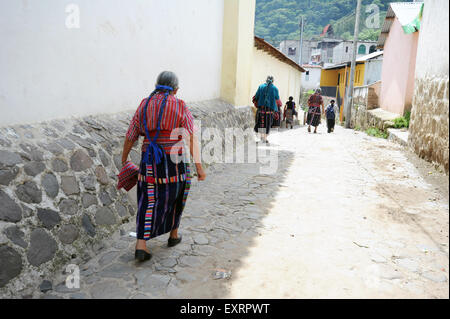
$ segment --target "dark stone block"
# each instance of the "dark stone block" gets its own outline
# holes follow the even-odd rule
[[[70,244],[74,242],[78,237],[79,236],[79,232],[77,227],[73,225],[63,225],[60,230],[58,234],[58,236],[60,240],[63,244]]]
[[[92,158],[96,158],[97,154],[96,154],[95,150],[91,149],[87,149],[88,153],[88,155]]]
[[[86,149],[92,149],[92,145],[96,143],[92,143],[86,139],[84,139],[78,136],[71,134],[70,133],[67,137],[81,146]]]
[[[115,215],[109,208],[105,207],[101,207],[101,208],[97,210],[97,212],[95,216],[95,221],[97,225],[113,225],[117,223],[117,219]]]
[[[24,170],[26,174],[33,177],[39,174],[44,171],[46,167],[44,163],[42,162],[29,162],[24,165]]]
[[[58,212],[49,209],[37,208],[37,213],[39,220],[43,223],[44,227],[48,229],[52,229],[53,227],[61,222],[61,219],[58,213]]]
[[[55,240],[43,229],[38,228],[34,230],[31,234],[30,239],[30,246],[27,253],[27,258],[30,264],[34,266],[38,266],[44,263],[49,261],[53,258],[55,254],[57,249],[57,245]]]
[[[85,170],[89,168],[93,165],[93,162],[91,158],[82,150],[78,150],[76,151],[75,151],[70,160],[70,165],[73,170],[77,172],[80,172]]]
[[[5,286],[9,281],[19,275],[22,270],[23,265],[22,260],[20,255],[17,251],[10,247],[4,245],[0,247],[0,288]]]
[[[99,195],[100,201],[101,201],[103,205],[107,206],[111,204],[113,202],[111,198],[108,193],[104,190],[101,190]]]
[[[126,207],[118,203],[116,203],[115,206],[115,208],[117,212],[120,217],[124,217],[128,215],[128,213]]]
[[[80,193],[80,189],[77,181],[75,177],[73,176],[62,176],[61,179],[61,187],[65,194],[68,195],[73,195],[78,194]]]
[[[14,200],[10,198],[7,194],[0,190],[0,220],[6,221],[9,222],[17,222],[21,220],[22,218],[22,210],[20,206],[14,202]]]
[[[84,186],[86,190],[90,190],[95,191],[96,187],[96,180],[94,176],[92,175],[88,175],[86,176],[84,175],[80,177],[80,179]]]
[[[53,171],[58,172],[66,172],[68,169],[68,164],[64,160],[56,158],[52,160],[51,164]]]
[[[105,167],[109,165],[110,161],[110,159],[108,155],[102,150],[100,149],[98,153],[99,153],[99,156],[102,163]]]
[[[44,293],[52,290],[53,289],[52,284],[52,282],[48,280],[43,280],[39,287],[40,291]]]
[[[42,192],[34,181],[28,181],[18,186],[17,187],[15,192],[17,197],[22,201],[26,203],[40,203],[42,200]]]
[[[106,185],[109,183],[109,180],[105,170],[102,166],[97,166],[95,170],[95,173],[97,177],[97,179],[101,184]]]
[[[53,142],[47,145],[43,145],[42,147],[49,151],[53,154],[55,155],[59,155],[63,153],[64,151],[64,149],[59,145],[55,142]]]
[[[94,237],[96,233],[96,231],[95,227],[92,222],[89,216],[85,214],[83,214],[82,221],[82,225],[86,232],[89,236]]]
[[[18,154],[3,150],[0,150],[0,167],[7,167],[22,163],[22,159],[21,158]]]
[[[43,152],[39,150],[36,146],[29,144],[21,144],[19,145],[27,154],[28,159],[34,161],[44,161]]]
[[[9,239],[15,244],[23,248],[27,248],[28,245],[23,238],[24,238],[25,234],[15,225],[9,227],[4,230],[4,233],[8,239]]]
[[[108,191],[110,195],[113,200],[116,200],[118,195],[117,193],[116,186],[112,186],[112,185],[108,187]]]
[[[9,168],[0,169],[0,185],[4,185],[7,186],[13,180],[14,180],[17,175],[19,171],[19,168],[16,166]]]
[[[117,154],[113,156],[113,160],[116,167],[119,171],[122,169],[122,156],[121,154]]]
[[[68,150],[72,150],[77,146],[73,142],[66,138],[61,138],[57,140],[56,139],[56,144],[57,143],[61,146]]]
[[[98,201],[96,196],[88,193],[83,193],[82,198],[82,204],[84,208],[87,208],[91,206],[92,205],[98,204]]]
[[[42,176],[42,178],[41,183],[46,193],[49,197],[54,198],[56,197],[59,191],[59,185],[55,175],[51,173],[48,173]]]
[[[75,215],[78,211],[78,202],[72,199],[63,199],[59,204],[59,208],[62,213],[69,215]]]

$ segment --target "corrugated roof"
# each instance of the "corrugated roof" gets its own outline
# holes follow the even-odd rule
[[[337,69],[342,68],[348,66],[346,67],[351,67],[351,61],[346,62],[332,65],[325,67],[321,68],[324,70],[326,70]],[[360,64],[365,62],[357,61],[356,60],[356,64]]]
[[[371,52],[373,53],[368,54],[356,59],[356,62],[364,62],[371,59],[375,58],[383,54],[383,51],[377,51],[375,52]]]
[[[402,26],[408,25],[416,19],[423,5],[423,2],[394,2],[389,4],[389,5],[383,25],[381,29],[381,32],[377,42],[377,48],[383,48],[394,19],[397,18]]]
[[[302,64],[302,67],[307,69],[308,68],[322,68],[322,66],[320,65],[314,65],[306,64]]]
[[[304,69],[299,65],[285,55],[280,51],[267,42],[263,39],[256,36],[254,36],[254,44],[256,48],[262,50],[275,57],[279,60],[283,62],[292,66],[297,69],[301,72],[305,72],[305,69]]]

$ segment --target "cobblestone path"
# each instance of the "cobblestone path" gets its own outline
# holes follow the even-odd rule
[[[448,298],[449,257],[448,252],[448,185],[444,176],[391,142],[367,136],[363,133],[337,127],[335,133],[329,135],[322,125],[318,134],[308,134],[305,127],[275,133],[270,136],[272,150],[278,148],[278,172],[271,176],[260,174],[257,164],[219,164],[209,169],[207,181],[194,183],[181,224],[182,243],[172,248],[167,248],[167,235],[148,241],[153,257],[150,261],[137,264],[134,260],[135,239],[128,235],[135,227],[134,221],[112,236],[111,240],[102,244],[97,257],[80,266],[81,288],[69,290],[64,283],[66,276],[60,270],[52,291],[37,294],[33,297],[50,298],[406,298]]]

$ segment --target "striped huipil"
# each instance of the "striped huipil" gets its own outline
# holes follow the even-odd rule
[[[172,95],[168,96],[160,124],[160,131],[156,143],[163,147],[165,159],[159,164],[153,163],[148,165],[144,163],[143,158],[147,146],[149,142],[146,136],[142,117],[146,116],[149,134],[152,139],[155,135],[158,122],[158,118],[164,95],[158,92],[149,101],[146,114],[144,112],[147,98],[142,101],[135,114],[125,137],[134,143],[140,136],[144,136],[141,162],[139,170],[137,190],[138,209],[136,219],[137,238],[147,240],[159,236],[179,227],[181,217],[189,191],[191,180],[189,165],[183,160],[185,153],[183,143],[183,137],[194,133],[193,117],[184,101]],[[181,161],[174,159],[176,154],[181,157]]]

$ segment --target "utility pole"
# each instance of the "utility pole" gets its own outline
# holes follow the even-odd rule
[[[302,17],[301,15],[300,26],[300,40],[299,57],[299,65],[302,65],[302,57],[303,39],[304,21],[303,15]]]
[[[361,0],[357,0],[356,14],[355,21],[354,33],[353,54],[351,64],[350,79],[348,92],[348,96],[346,100],[345,125],[346,128],[350,128],[353,97],[354,79],[355,75],[356,61],[357,48],[359,31],[359,24],[360,14]]]

